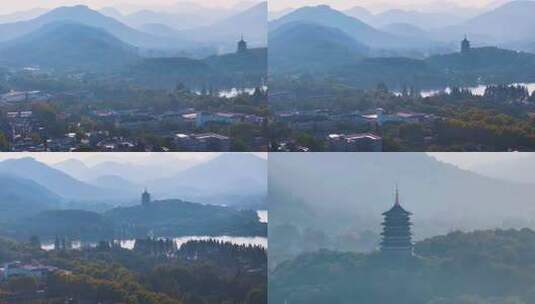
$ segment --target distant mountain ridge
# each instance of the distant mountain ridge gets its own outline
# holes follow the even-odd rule
[[[191,40],[198,41],[202,40],[207,41],[218,41],[224,48],[227,52],[235,49],[235,45],[242,35],[249,42],[250,46],[255,48],[262,47],[266,47],[267,39],[267,2],[261,2],[254,6],[234,15],[210,25],[182,31],[181,32],[184,36]]]
[[[46,24],[35,31],[0,45],[0,62],[6,62],[11,65],[30,66],[38,66],[50,68],[57,70],[74,70],[79,69],[93,71],[115,69],[138,60],[137,48],[124,43],[104,30],[75,23],[59,22]]]
[[[64,22],[79,23],[84,25],[103,29],[124,42],[139,47],[163,47],[173,45],[173,41],[163,39],[136,30],[127,26],[112,18],[103,15],[85,6],[79,5],[71,7],[60,7],[50,11],[34,19],[12,23],[0,24],[0,41],[7,41],[32,32],[49,23],[58,22]]]
[[[267,194],[267,182],[265,174],[267,167],[267,161],[252,154],[232,154],[224,154],[212,160],[181,172],[172,177],[159,179],[153,181],[147,186],[154,191],[160,193],[165,197],[169,198],[176,197],[181,197],[191,201],[202,201],[207,203],[233,205],[248,207],[256,207],[264,204],[263,200]]]
[[[48,10],[49,9],[41,8],[34,8],[32,9],[6,14],[0,15],[0,24],[4,23],[8,23],[27,20],[38,17],[39,16],[47,12]]]
[[[533,184],[535,183],[535,158],[533,154],[527,153],[518,158],[513,158],[495,161],[491,163],[484,163],[471,166],[471,170],[482,175],[504,180],[520,183]]]
[[[336,28],[344,32],[356,40],[372,48],[386,48],[403,49],[418,48],[418,43],[427,42],[425,38],[418,39],[410,38],[401,38],[395,35],[381,31],[365,23],[358,19],[349,16],[326,5],[310,6],[300,8],[276,20],[270,22],[270,32],[280,27],[284,24],[292,22],[313,23],[324,26]]]
[[[87,201],[96,201],[105,200],[108,202],[113,199],[120,200],[125,198],[124,194],[90,185],[75,179],[68,175],[43,163],[39,162],[32,158],[24,158],[20,159],[13,159],[0,162],[0,173],[5,174],[9,174],[31,180],[45,187],[50,191],[68,200]]]
[[[0,162],[0,181],[6,188],[0,195],[0,228],[16,236],[26,238],[34,234],[50,237],[59,234],[71,237],[81,237],[96,240],[122,230],[118,228],[135,222],[137,228],[129,231],[131,237],[141,237],[152,231],[169,235],[187,235],[196,233],[212,235],[266,235],[266,225],[259,223],[255,209],[264,208],[267,189],[266,171],[267,161],[252,154],[224,154],[170,176],[140,185],[131,182],[118,171],[116,175],[100,175],[94,180],[82,182],[61,171],[32,158],[10,159]],[[91,169],[82,162],[70,160],[61,164],[74,172],[81,170],[81,176],[91,176],[83,172]],[[149,206],[141,206],[140,197],[143,187],[147,187],[153,199]],[[111,229],[111,222],[115,230]],[[130,172],[136,172],[137,168]]]
[[[512,1],[496,1],[496,5],[492,5],[491,9],[461,22],[444,27],[431,29],[429,30],[432,34],[436,38],[446,42],[459,41],[464,35],[468,35],[468,37],[480,46],[496,46],[509,49],[522,50],[533,52],[535,51],[535,36],[532,29],[535,25],[535,22],[532,17],[535,13],[535,2],[523,0],[516,0]]]
[[[170,176],[154,175],[150,172],[145,180],[130,180],[130,175],[141,174],[147,170],[157,172],[163,170],[159,165],[149,166],[137,166],[133,164],[102,163],[103,167],[108,167],[113,171],[105,170],[101,166],[87,167],[83,162],[72,160],[60,163],[56,168],[37,161],[32,158],[12,159],[0,162],[0,173],[33,181],[62,199],[62,202],[77,202],[89,204],[105,203],[111,206],[137,204],[141,193],[146,186],[157,199],[161,198],[172,199],[177,198],[197,202],[217,204],[240,208],[256,208],[264,204],[267,191],[267,181],[265,176],[267,161],[252,154],[224,154],[196,165],[174,170]],[[68,174],[81,178],[85,177],[83,181],[75,178]]]
[[[407,23],[419,27],[430,30],[459,24],[467,19],[461,16],[445,12],[424,12],[412,10],[392,9],[376,14],[371,14],[368,10],[368,14],[361,8],[356,7],[347,11],[343,11],[349,15],[356,17],[361,16],[363,21],[377,27],[382,27],[394,23]]]
[[[273,216],[269,224],[292,224],[304,229],[308,227],[318,229],[325,227],[325,232],[334,233],[344,231],[350,227],[359,231],[367,229],[378,230],[382,213],[394,204],[394,188],[397,182],[401,190],[401,204],[416,215],[412,218],[417,222],[414,231],[416,239],[450,231],[452,227],[469,230],[474,228],[530,225],[535,206],[528,198],[534,195],[535,191],[531,185],[519,184],[486,177],[438,161],[422,153],[381,154],[373,153],[364,154],[344,153],[335,157],[327,155],[278,155],[270,156],[269,170],[270,180],[270,212]],[[303,216],[297,213],[311,212],[310,223],[298,221]],[[321,214],[321,219],[315,220],[313,214]],[[301,203],[301,207],[294,210],[291,206]]]
[[[453,43],[457,43],[466,34],[480,46],[498,46],[503,48],[535,51],[535,37],[531,30],[535,25],[532,17],[535,13],[535,2],[527,0],[515,0],[513,1],[498,1],[484,9],[465,13],[446,10],[433,12],[412,9],[391,9],[378,13],[373,13],[362,7],[354,7],[338,13],[363,23],[358,26],[349,24],[348,20],[342,22],[342,15],[335,18],[332,11],[329,15],[327,6],[305,7],[294,10],[271,22],[269,22],[271,31],[281,23],[301,20],[340,28],[359,41],[371,47],[384,47],[389,48],[410,47],[421,48],[430,47],[451,48]],[[406,33],[409,26],[413,28],[413,35],[403,35],[403,31],[393,26],[404,24]],[[403,43],[401,37],[410,38]],[[384,44],[386,39],[390,40],[390,44]],[[367,25],[369,31],[363,32]],[[386,38],[384,34],[391,34]],[[369,30],[374,28],[376,32]],[[420,31],[414,31],[417,27]],[[317,12],[313,13],[314,8]]]
[[[535,12],[535,2],[531,1],[511,1],[491,11],[471,19],[461,25],[461,29],[470,34],[483,35],[491,37],[497,41],[504,42],[517,41],[530,39],[530,42],[535,42],[535,36],[532,31],[535,26],[535,21],[532,16]]]
[[[320,69],[357,61],[367,56],[369,52],[369,48],[365,45],[357,41],[342,31],[336,28],[327,27],[316,24],[312,24],[297,22],[291,22],[283,25],[270,33],[269,42],[270,47],[269,58],[270,65],[273,70],[280,68],[285,69],[293,69],[291,68],[313,70],[316,68]]]
[[[120,12],[110,7],[97,11],[83,5],[57,7],[30,19],[0,24],[0,64],[15,68],[37,66],[49,71],[60,72],[69,72],[130,73],[129,67],[145,67],[142,58],[173,59],[184,62],[193,58],[198,60],[209,57],[208,61],[218,63],[213,54],[230,54],[235,52],[237,43],[242,34],[249,44],[250,54],[255,55],[267,45],[267,2],[254,3],[240,3],[229,11],[233,13],[227,17],[226,10],[221,10],[220,16],[205,24],[179,29],[167,24],[172,21],[178,23],[185,21],[170,12],[160,13],[148,10],[125,16]],[[210,83],[214,87],[244,87],[257,86],[265,76],[267,55],[262,58],[258,56],[251,56],[243,63],[252,63],[252,68],[237,71],[224,60],[227,64],[213,72],[210,68],[204,69],[197,64],[198,71],[192,71],[189,66],[184,69],[179,68],[187,82],[190,73],[196,88],[219,79],[219,83]],[[180,79],[171,74],[169,82],[177,83]],[[258,76],[257,67],[264,67],[264,75]],[[126,24],[124,20],[129,16],[137,21],[133,22]],[[194,65],[200,62],[189,61]]]
[[[46,188],[31,180],[19,177],[4,171],[0,171],[0,183],[3,189],[0,193],[0,222],[6,222],[31,215],[47,209],[59,207],[64,201],[64,199]]]

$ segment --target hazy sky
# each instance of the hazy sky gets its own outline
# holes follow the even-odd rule
[[[452,9],[456,7],[475,7],[480,8],[489,5],[494,5],[508,1],[506,0],[294,0],[290,1],[286,0],[270,0],[269,3],[271,11],[281,10],[290,7],[295,8],[307,5],[313,5],[326,4],[339,9],[347,9],[356,6],[362,6],[374,11],[380,11],[395,8],[399,8],[434,11]]]
[[[477,165],[489,164],[490,165],[496,161],[511,159],[516,159],[523,158],[527,157],[529,153],[427,153],[440,161],[446,162],[454,165],[460,168],[468,170]]]
[[[152,153],[0,153],[0,161],[2,160],[18,158],[31,157],[44,163],[51,164],[57,163],[69,159],[75,159],[80,160],[90,165],[102,162],[111,161],[124,163],[141,161],[145,161],[151,159],[158,160],[158,158],[165,159],[175,159],[179,161],[186,161],[201,162],[217,156],[217,153],[168,153],[164,154]]]
[[[179,2],[189,2],[204,6],[215,7],[230,7],[244,1],[242,0],[171,0],[73,0],[0,0],[0,13],[4,14],[8,13],[36,8],[52,8],[60,6],[70,6],[82,4],[87,5],[93,8],[100,8],[109,6],[120,7],[138,6],[146,8],[167,6],[175,4]]]
[[[31,157],[41,162],[48,164],[54,164],[65,160],[72,159],[80,160],[90,166],[103,162],[112,161],[121,163],[140,162],[152,162],[177,161],[183,161],[195,163],[200,163],[211,159],[221,154],[222,153],[190,153],[182,152],[180,153],[0,153],[0,161],[18,158]],[[265,159],[267,158],[267,153],[253,153],[256,155]]]
[[[155,161],[189,161],[195,163],[204,162],[220,155],[222,153],[188,153],[184,152],[176,153],[27,153],[0,153],[0,161],[16,158],[31,157],[48,164],[54,164],[69,159],[78,159],[89,165],[94,165],[101,162],[112,161],[121,163]],[[467,170],[477,165],[484,164],[492,164],[492,162],[514,158],[516,159],[527,157],[529,153],[427,153],[440,161],[446,162]],[[267,153],[263,153],[259,152],[254,154],[262,158],[267,159],[268,157]]]

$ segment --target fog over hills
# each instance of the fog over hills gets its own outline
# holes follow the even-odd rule
[[[413,12],[451,14],[463,17],[471,17],[503,4],[515,0],[475,0],[477,1],[451,0],[447,1],[441,0],[413,0],[391,1],[363,0],[351,0],[345,1],[325,0],[321,2],[341,10],[350,10],[356,7],[372,14],[380,14],[387,11],[394,10],[400,10]],[[274,11],[279,11],[291,7],[310,5],[318,2],[311,0],[297,0],[290,3],[284,0],[274,0],[270,2],[270,8]]]
[[[37,17],[43,14],[48,11],[48,9],[40,8],[34,8],[28,10],[15,12],[7,14],[0,15],[0,23],[8,23],[26,20],[32,19]]]
[[[436,160],[422,153],[381,154],[373,153],[341,153],[339,154],[310,154],[305,155],[281,154],[270,156],[269,170],[271,218],[273,226],[288,224],[294,225],[302,229],[322,230],[332,236],[350,231],[357,233],[367,230],[380,231],[381,213],[390,208],[394,201],[394,188],[397,182],[400,187],[402,205],[413,214],[415,238],[419,239],[459,229],[467,230],[503,227],[533,227],[535,222],[535,204],[533,200],[535,191],[532,185],[521,184],[482,176]]]
[[[263,205],[265,196],[267,192],[267,182],[265,173],[267,170],[267,161],[252,154],[240,154],[226,153],[214,159],[178,173],[172,177],[157,179],[148,183],[148,187],[155,192],[160,194],[160,197],[167,198],[179,197],[195,201],[203,200],[215,204],[222,204],[237,203],[244,206],[251,205]]]
[[[33,215],[43,210],[51,208],[58,208],[65,199],[57,195],[46,188],[31,180],[19,177],[11,174],[2,173],[0,175],[0,179],[3,189],[0,193],[0,203],[1,207],[0,218],[0,222],[3,222],[27,216]]]
[[[30,157],[14,159],[8,158],[0,162],[0,181],[6,188],[0,195],[0,228],[5,234],[18,239],[27,239],[33,234],[47,240],[53,240],[57,234],[71,238],[95,241],[105,238],[124,237],[131,238],[144,237],[150,233],[162,236],[203,235],[243,235],[247,236],[266,235],[267,225],[258,221],[257,209],[266,209],[265,198],[267,194],[266,159],[252,154],[217,154],[212,157],[201,157],[188,153],[172,159],[161,153],[149,155],[138,164],[115,163],[111,157],[97,165],[88,165],[86,159],[74,154],[56,166],[86,177],[97,176],[93,179],[82,181],[50,166],[51,160],[42,162]],[[159,170],[161,179],[139,183],[131,181],[136,178],[128,174],[144,175],[145,170],[152,171]],[[191,166],[168,164],[170,172],[157,165],[164,161],[191,162]],[[152,194],[149,202],[141,203],[141,194],[145,188]],[[119,169],[113,174],[102,174],[102,166]]]
[[[0,24],[0,41],[5,41],[13,39],[36,30],[46,24],[53,22],[74,22],[103,29],[126,43],[140,47],[164,47],[172,45],[172,41],[166,41],[160,38],[135,30],[112,18],[104,16],[96,11],[92,10],[86,6],[79,5],[79,6],[57,8],[46,13],[34,19],[12,23]]]
[[[133,84],[156,89],[175,89],[178,81],[193,90],[208,86],[218,88],[256,87],[265,79],[267,68],[267,2],[260,2],[256,4],[247,2],[231,9],[232,14],[227,16],[222,12],[220,18],[203,25],[180,28],[166,22],[188,23],[171,12],[164,13],[148,10],[138,12],[133,17],[138,23],[126,22],[127,16],[112,8],[106,8],[100,12],[83,5],[58,7],[50,10],[35,18],[7,23],[0,23],[0,65],[10,68],[38,67],[44,71],[62,75],[70,73],[91,72],[100,76],[117,78]],[[248,52],[236,54],[236,45],[242,35],[248,44]]]
[[[270,23],[270,30],[275,30],[283,25],[291,22],[314,23],[330,27],[338,28],[355,39],[367,45],[374,47],[383,47],[406,46],[406,43],[392,35],[385,33],[379,31],[359,20],[346,15],[325,5],[321,5],[314,7],[303,7],[292,12]]]
[[[234,51],[241,34],[245,36],[251,46],[265,46],[267,38],[266,34],[267,20],[267,2],[262,2],[257,4],[248,2],[239,4],[228,11],[199,7],[197,11],[178,13],[172,10],[162,11],[147,9],[142,9],[129,14],[124,14],[112,7],[107,7],[97,11],[83,5],[58,7],[50,10],[32,10],[33,15],[29,12],[21,12],[19,17],[6,17],[3,23],[0,17],[0,42],[11,41],[37,31],[43,31],[42,27],[55,23],[75,23],[102,30],[126,44],[139,48],[140,54],[144,54],[154,52],[168,56],[175,56],[182,53],[197,58],[217,53],[225,53]]]
[[[189,39],[197,41],[201,40],[214,41],[227,44],[223,45],[228,53],[228,49],[235,49],[235,44],[239,39],[242,34],[252,47],[265,46],[267,41],[267,2],[262,2],[246,10],[219,21],[211,25],[183,31],[181,32]]]
[[[165,173],[165,168],[159,167],[154,160],[140,165],[109,162],[104,162],[96,166],[88,166],[82,161],[75,158],[65,161],[56,166],[66,171],[75,172],[81,177],[92,178],[82,181],[33,158],[8,159],[0,162],[0,180],[6,188],[0,195],[0,223],[33,216],[42,211],[61,209],[75,209],[101,212],[117,206],[139,205],[141,192],[146,188],[151,193],[153,200],[181,200],[204,204],[224,205],[238,209],[266,209],[267,182],[266,178],[267,160],[252,154],[223,154],[217,157],[198,162],[187,169],[177,170],[177,166],[169,163],[170,172]],[[135,175],[142,175],[147,171],[160,172],[159,179],[141,181],[136,181]],[[106,167],[112,171],[116,168],[115,174],[102,169]],[[175,163],[180,161],[174,158]],[[151,157],[156,159],[157,155]]]
[[[373,13],[364,7],[357,6],[343,11],[343,12],[348,15],[361,20],[375,27],[380,28],[393,23],[406,23],[429,30],[456,25],[468,19],[468,17],[453,13],[454,12],[429,12],[417,10],[401,9],[390,9],[377,13]]]
[[[408,23],[398,22],[400,23],[389,23],[379,29],[385,32],[400,36],[411,37],[415,38],[418,37],[425,37],[431,40],[432,38],[430,33],[415,25]]]
[[[22,178],[31,180],[36,183],[45,187],[50,191],[67,200],[84,201],[95,201],[109,200],[110,204],[114,200],[120,200],[125,198],[124,193],[117,193],[117,192],[101,188],[82,182],[66,174],[43,163],[37,161],[32,158],[17,159],[7,160],[0,162],[0,173],[15,176]]]
[[[358,60],[368,55],[369,49],[367,46],[360,43],[341,30],[316,24],[312,24],[297,22],[291,22],[283,25],[270,33],[269,40],[270,51],[268,54],[272,68],[293,66],[301,68],[314,69],[314,67],[324,68],[328,66],[337,65]]]
[[[521,153],[522,157],[515,158],[496,160],[489,162],[480,163],[470,166],[470,170],[482,175],[504,180],[520,183],[531,184],[535,184],[535,155],[528,153]]]
[[[437,30],[435,35],[444,37],[441,39],[452,39],[461,35],[466,34],[480,39],[489,44],[497,44],[504,45],[522,42],[527,43],[531,43],[535,41],[535,37],[531,30],[535,24],[535,22],[532,17],[535,12],[535,2],[531,1],[526,1],[519,0],[506,3],[490,11],[477,16],[457,25]]]
[[[410,9],[392,8],[381,12],[375,13],[363,7],[359,6],[344,10],[337,10],[326,5],[314,6],[305,6],[285,13],[269,23],[271,32],[285,23],[296,22],[314,23],[320,25],[337,28],[343,31],[354,39],[372,48],[381,49],[411,49],[418,50],[427,55],[432,54],[452,52],[456,50],[459,42],[466,33],[475,46],[497,46],[508,49],[523,50],[531,52],[535,50],[535,38],[531,30],[535,25],[532,17],[535,13],[535,2],[523,0],[497,2],[492,4],[474,14],[463,14],[460,10],[456,11],[440,10],[434,11]]]
[[[64,69],[104,70],[116,68],[134,62],[138,59],[138,52],[136,48],[123,42],[101,29],[74,23],[57,22],[47,24],[35,31],[0,45],[0,61],[13,65],[26,66],[40,66],[59,70]]]
[[[158,23],[169,27],[176,30],[180,30],[204,26],[216,20],[204,19],[200,15],[186,14],[177,14],[162,12],[157,12],[149,10],[142,10],[125,16],[119,17],[119,20],[135,28],[142,28],[144,25]]]
[[[190,163],[179,161],[175,158],[161,156],[162,162],[147,163],[143,161],[121,162],[113,159],[107,160],[93,164],[89,164],[77,159],[70,159],[51,165],[53,167],[62,171],[80,180],[85,181],[95,180],[102,176],[124,176],[134,183],[141,184],[153,179],[171,176],[198,163]]]
[[[394,30],[384,27],[395,21],[383,24],[375,27],[364,21],[366,18],[361,19],[354,17],[325,5],[308,6],[297,9],[277,19],[270,22],[269,28],[271,33],[283,25],[291,23],[303,23],[314,24],[338,29],[346,34],[356,41],[376,51],[369,54],[379,56],[385,54],[391,54],[388,56],[398,56],[401,54],[411,53],[419,50],[422,54],[430,52],[436,52],[440,49],[445,47],[444,44],[434,40],[422,30],[416,30],[419,34],[414,32],[419,26],[406,22],[400,32],[398,29]],[[314,38],[313,34],[310,39]]]

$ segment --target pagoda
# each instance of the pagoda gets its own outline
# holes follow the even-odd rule
[[[383,227],[381,246],[381,252],[385,254],[390,254],[404,256],[412,256],[413,252],[413,245],[411,239],[411,224],[410,217],[412,214],[404,209],[400,204],[398,188],[396,186],[395,202],[393,207],[389,210],[383,213],[384,218]]]
[[[146,188],[145,187],[145,191],[142,193],[141,198],[141,202],[143,206],[148,206],[151,202],[151,196],[149,192],[148,192]]]
[[[464,40],[461,41],[461,54],[467,54],[469,53],[471,48],[470,41],[468,40],[466,34]]]
[[[241,37],[241,40],[238,42],[237,53],[240,54],[246,53],[248,49],[247,43],[244,39],[243,34]]]

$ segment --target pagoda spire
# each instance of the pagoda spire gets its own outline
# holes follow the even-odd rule
[[[389,210],[383,213],[384,219],[382,224],[383,228],[381,244],[381,251],[386,254],[400,256],[411,256],[413,248],[412,240],[411,225],[412,225],[410,217],[411,213],[407,211],[401,206],[399,196],[399,188],[396,183],[394,206]]]
[[[399,188],[397,183],[396,182],[395,195],[395,205],[400,205],[399,194]]]

